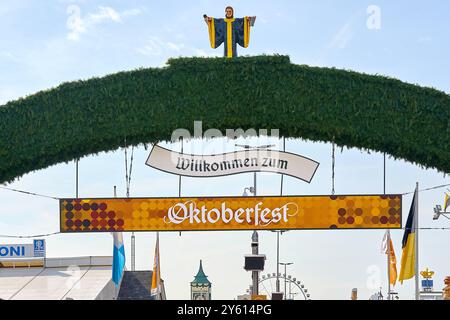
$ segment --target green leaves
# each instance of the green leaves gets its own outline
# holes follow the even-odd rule
[[[223,58],[187,58],[169,59],[167,67],[159,69],[151,68],[118,73],[101,78],[65,83],[56,88],[43,91],[0,107],[0,182],[8,182],[28,172],[103,151],[114,150],[123,145],[126,136],[128,144],[151,143],[170,139],[173,130],[180,127],[191,130],[194,120],[202,120],[205,128],[215,127],[223,132],[229,128],[279,129],[282,135],[295,138],[300,137],[316,141],[329,141],[334,137],[337,144],[389,153],[396,158],[400,158],[448,173],[450,172],[450,96],[437,90],[404,83],[398,80],[335,69],[293,65],[287,56],[258,56],[229,59]]]

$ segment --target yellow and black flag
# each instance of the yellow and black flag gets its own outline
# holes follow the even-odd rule
[[[450,197],[446,192],[445,197],[444,204],[444,208],[443,210],[445,213],[450,206]]]
[[[399,276],[399,281],[403,284],[403,280],[409,279],[415,276],[415,267],[416,231],[416,217],[418,209],[416,205],[416,199],[418,190],[416,188],[406,223],[405,230],[402,243],[402,249],[401,268]]]

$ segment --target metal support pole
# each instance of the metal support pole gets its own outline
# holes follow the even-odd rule
[[[332,188],[331,192],[333,196],[335,193],[335,147],[334,140],[333,138],[332,149]]]
[[[128,176],[128,163],[127,150],[126,139],[125,141],[125,165],[126,191],[126,197],[128,198],[130,195],[130,189],[131,173],[131,169],[133,157],[132,153],[130,168],[130,173]],[[134,232],[132,232],[131,241],[131,271],[135,271],[135,236]]]
[[[135,236],[134,232],[132,232],[131,241],[131,271],[135,271]]]
[[[286,301],[287,299],[287,264],[285,264],[284,267],[285,267],[284,278],[284,295]]]
[[[280,231],[276,231],[277,235],[277,263],[276,286],[276,292],[280,292],[280,287],[279,270],[279,243]]]
[[[388,252],[387,259],[388,277],[388,287],[387,300],[391,300],[391,282],[390,284],[391,268],[390,264],[391,256],[391,249],[390,244],[391,240],[390,231],[388,230],[387,244]]]
[[[420,183],[416,182],[416,190],[415,205],[414,203],[415,209],[414,218],[415,222],[414,224],[415,228],[414,233],[415,231],[415,298],[416,300],[420,300],[419,278],[419,217],[418,219],[419,211],[418,205],[419,189],[419,184]]]
[[[259,272],[257,271],[252,271],[253,289],[253,293],[254,295],[258,295],[259,293]],[[258,195],[257,194],[257,188],[256,190],[257,184],[257,175],[255,171],[254,174],[254,196]],[[258,241],[255,246],[252,247],[252,254],[258,254],[259,251],[258,244],[259,246]],[[257,240],[258,238],[258,234],[256,230],[254,232]]]
[[[280,246],[279,241],[280,243],[280,233],[282,233],[282,231],[278,230],[276,231],[277,235],[277,265],[276,284],[276,292],[280,292],[280,288],[279,269],[279,264],[280,264],[279,260],[280,256],[279,252]],[[283,190],[284,176],[282,173],[281,177],[280,186],[280,196],[284,195],[283,194]],[[283,150],[285,153],[285,137],[283,137]]]
[[[294,264],[291,262],[280,263],[279,264],[284,266],[284,299],[287,300],[287,266]]]
[[[386,153],[384,153],[383,156],[383,193],[386,194]]]
[[[284,176],[285,175],[281,174],[280,189],[280,194],[282,197],[283,193],[283,190]],[[285,137],[283,137],[283,152],[287,151],[284,149],[286,149],[285,144]]]
[[[79,196],[79,160],[77,157],[76,162],[76,197],[78,200]]]
[[[252,271],[252,295],[258,295],[259,293],[259,271]],[[259,247],[258,235],[256,231],[254,231],[252,237],[252,253],[253,255],[257,255],[259,251],[258,245]]]
[[[388,234],[387,241],[387,246],[388,250],[387,255],[387,261],[388,285],[387,300],[391,300],[391,285],[390,281],[391,269],[390,263],[391,257],[391,250],[390,243],[391,239],[389,230],[387,230]],[[383,153],[383,194],[386,194],[386,153]]]
[[[258,195],[257,194],[257,188],[256,190],[257,186],[257,175],[255,171],[254,174],[254,196]]]
[[[252,271],[252,294],[257,295],[259,291],[259,272],[257,271]],[[268,145],[256,147],[252,147],[248,145],[241,145],[235,144],[236,147],[241,147],[247,150],[254,149],[260,150],[262,149],[266,149],[271,147],[274,145]],[[255,170],[254,174],[253,193],[253,194],[256,198],[257,194],[257,173]],[[258,254],[257,244],[256,246],[252,246],[252,254]],[[257,237],[258,235],[257,231],[255,230],[253,234],[253,235]]]
[[[289,299],[292,299],[292,283],[293,282],[289,281]]]

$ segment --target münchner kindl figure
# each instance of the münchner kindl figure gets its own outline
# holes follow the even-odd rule
[[[234,9],[229,5],[225,10],[225,19],[217,19],[204,15],[204,19],[208,26],[210,43],[212,48],[217,48],[224,42],[224,56],[230,58],[237,57],[237,52],[236,43],[245,48],[248,47],[250,35],[250,27],[254,25],[256,18],[255,16],[251,17],[238,18],[234,18]]]

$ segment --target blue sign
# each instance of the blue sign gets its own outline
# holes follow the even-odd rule
[[[37,257],[45,257],[45,240],[43,239],[39,239],[37,240],[33,240],[33,248],[34,256]]]
[[[0,245],[0,258],[14,258],[27,257],[28,250],[26,245]]]

